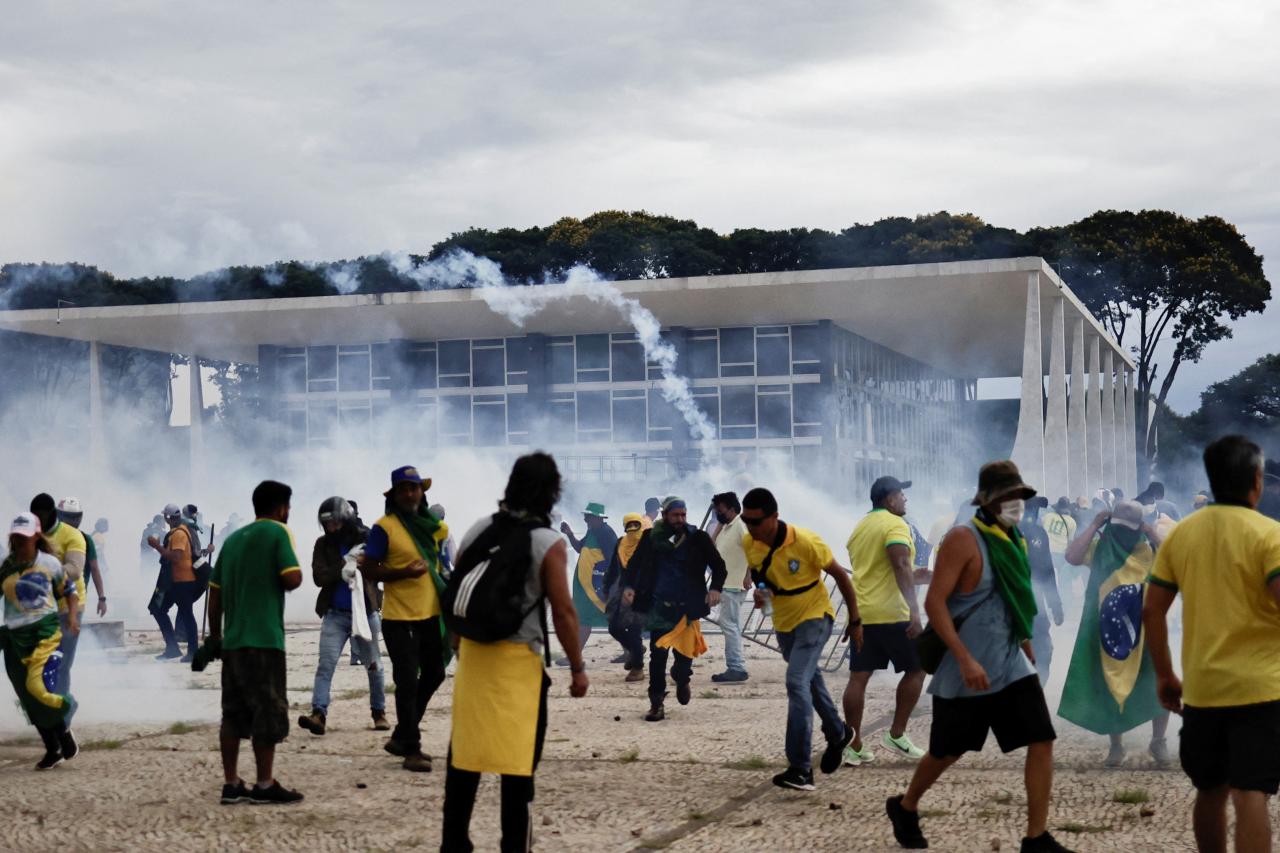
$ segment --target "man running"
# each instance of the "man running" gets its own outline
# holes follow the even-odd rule
[[[76,630],[71,630],[70,596],[58,600],[61,640],[59,648],[62,658],[55,690],[65,693],[70,691],[71,673],[78,645],[80,617],[83,612],[86,594],[84,575],[88,565],[88,547],[85,536],[77,529],[59,519],[56,505],[52,496],[42,493],[32,499],[29,511],[39,519],[52,555],[59,561],[67,578],[74,582],[76,608]],[[101,586],[97,589],[101,596]]]
[[[913,565],[916,551],[911,532],[905,519],[907,502],[905,492],[912,484],[887,475],[876,480],[869,491],[872,509],[859,523],[846,543],[864,630],[862,649],[850,649],[850,677],[842,699],[845,716],[856,735],[844,752],[844,763],[850,767],[874,761],[874,752],[861,736],[866,689],[874,672],[891,666],[902,676],[897,687],[893,720],[883,739],[884,748],[915,761],[925,754],[906,734],[906,725],[919,699],[925,679],[913,640],[923,630],[913,576]]]
[[[966,751],[981,751],[991,731],[1004,753],[1027,747],[1025,778],[1028,808],[1027,832],[1021,844],[1021,853],[1061,853],[1066,850],[1048,833],[1047,822],[1053,770],[1053,742],[1056,737],[1041,684],[1035,670],[1031,641],[1036,605],[1025,543],[1017,528],[1025,510],[1025,501],[1035,495],[1011,460],[985,464],[980,471],[975,516],[949,532],[941,544],[925,606],[930,625],[947,648],[928,688],[934,698],[929,750],[917,766],[906,793],[888,799],[886,806],[895,838],[905,848],[921,849],[929,846],[919,826],[919,800]]]
[[[772,778],[776,786],[800,790],[815,790],[811,762],[813,715],[817,712],[827,744],[819,766],[825,774],[838,771],[843,751],[855,734],[841,717],[827,689],[819,667],[820,658],[833,629],[834,609],[824,583],[824,573],[832,577],[844,598],[848,621],[844,638],[852,640],[855,650],[862,650],[864,638],[857,597],[847,571],[835,561],[830,548],[815,533],[779,520],[777,501],[769,490],[755,487],[744,496],[741,517],[749,532],[743,543],[754,581],[764,586],[773,603],[773,623],[781,650],[787,663],[786,684],[788,707],[785,740],[788,769]],[[755,606],[764,607],[766,594],[756,587]]]

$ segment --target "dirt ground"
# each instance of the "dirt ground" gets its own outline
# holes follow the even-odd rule
[[[152,634],[130,632],[126,650],[83,654],[76,664],[76,689],[83,705],[74,727],[85,750],[75,760],[44,774],[32,771],[41,749],[9,700],[0,709],[0,790],[8,807],[2,848],[27,851],[116,850],[393,850],[438,848],[452,680],[435,697],[424,721],[424,749],[438,758],[436,773],[412,775],[380,748],[385,735],[371,730],[365,672],[342,662],[336,675],[329,733],[319,738],[296,728],[277,754],[277,776],[306,794],[305,803],[288,807],[220,806],[221,775],[216,740],[219,695],[217,664],[204,674],[150,660],[160,645]],[[666,722],[644,723],[645,684],[624,684],[622,667],[608,663],[619,649],[606,635],[596,634],[587,648],[592,690],[585,700],[571,700],[563,670],[552,688],[549,730],[534,803],[535,845],[540,850],[895,850],[883,809],[885,797],[904,789],[912,764],[879,749],[876,764],[820,776],[814,793],[785,792],[769,784],[781,766],[786,703],[781,659],[768,649],[749,647],[751,680],[719,687],[708,679],[723,668],[721,638],[710,636],[711,653],[696,663],[692,705],[669,704]],[[1129,758],[1120,770],[1101,770],[1106,740],[1060,722],[1051,828],[1062,842],[1077,850],[1165,851],[1193,849],[1190,823],[1191,788],[1178,770],[1156,770],[1146,752],[1149,730],[1128,734]],[[925,831],[936,851],[1016,850],[1024,829],[1021,754],[1001,756],[991,740],[986,752],[962,759],[922,804]],[[319,631],[314,625],[289,633],[289,688],[296,715],[308,711]],[[479,850],[497,850],[497,781],[485,779],[473,823],[473,837]],[[878,743],[891,708],[893,679],[884,674],[873,678],[866,716],[868,737]],[[928,743],[928,697],[908,730],[918,744]],[[846,680],[843,672],[827,675],[837,697]],[[252,773],[246,748],[241,773]],[[1176,721],[1169,746],[1176,752]]]

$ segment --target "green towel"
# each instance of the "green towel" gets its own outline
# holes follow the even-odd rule
[[[1026,543],[1020,532],[1015,527],[1007,531],[997,524],[987,524],[980,515],[974,518],[975,525],[983,537],[990,559],[996,588],[1006,605],[1011,617],[1014,640],[1020,643],[1031,639],[1034,619],[1038,612],[1033,591]]]

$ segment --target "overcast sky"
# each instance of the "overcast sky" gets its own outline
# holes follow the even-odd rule
[[[125,275],[188,275],[231,264],[348,257],[391,249],[419,250],[465,226],[528,226],[608,208],[641,209],[687,217],[723,232],[744,226],[837,228],[882,217],[948,209],[1016,228],[1067,223],[1102,208],[1167,208],[1192,216],[1216,213],[1237,224],[1268,261],[1268,276],[1280,285],[1280,16],[1271,2],[895,2],[482,4],[272,2],[199,4],[138,0],[109,3],[11,4],[0,32],[0,261],[82,261]],[[1202,364],[1184,368],[1173,394],[1176,409],[1194,408],[1200,389],[1279,347],[1280,295],[1266,315],[1239,323],[1234,340],[1211,345]]]

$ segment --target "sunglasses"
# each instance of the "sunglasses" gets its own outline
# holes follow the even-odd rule
[[[742,515],[740,516],[747,527],[755,527],[764,523],[768,518],[767,516],[754,518]]]

